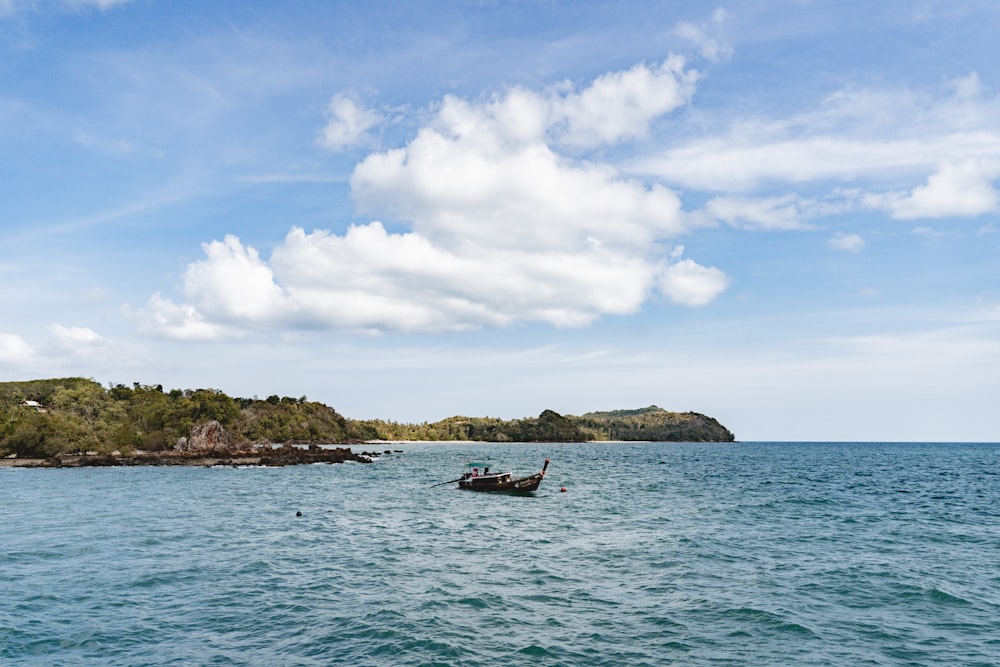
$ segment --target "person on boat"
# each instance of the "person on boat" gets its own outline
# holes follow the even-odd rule
[[[478,477],[479,472],[478,467],[474,467],[472,471],[472,477]]]
[[[484,469],[484,473],[483,471],[484,476],[489,474],[489,466],[486,466]]]

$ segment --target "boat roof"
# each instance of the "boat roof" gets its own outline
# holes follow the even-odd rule
[[[479,467],[477,468],[493,467],[492,463],[480,461],[474,461],[466,464],[466,467],[471,468]]]

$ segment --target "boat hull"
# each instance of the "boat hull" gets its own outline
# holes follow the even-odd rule
[[[544,477],[544,471],[529,476],[515,479],[491,479],[487,477],[473,477],[459,481],[459,489],[481,492],[506,493],[513,494],[525,494],[533,492],[538,489]]]

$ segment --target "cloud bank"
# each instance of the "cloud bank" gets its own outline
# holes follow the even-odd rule
[[[213,339],[255,330],[310,329],[423,332],[509,326],[521,322],[540,322],[559,327],[580,327],[602,316],[634,313],[657,294],[678,305],[706,306],[730,284],[723,272],[680,257],[663,243],[691,227],[675,191],[621,175],[610,163],[579,158],[579,150],[618,146],[646,137],[654,120],[689,103],[698,74],[673,56],[664,62],[601,75],[581,90],[565,83],[540,92],[517,87],[480,103],[450,96],[441,101],[431,121],[404,147],[373,153],[356,165],[349,185],[360,212],[371,214],[373,222],[353,225],[343,234],[294,227],[266,260],[235,236],[204,244],[205,259],[190,264],[184,275],[184,304],[154,294],[143,314],[146,331],[181,339]],[[336,151],[353,144],[378,121],[376,116],[345,97],[331,103],[332,118],[323,133],[322,145]],[[388,231],[398,224],[410,231]]]
[[[733,283],[723,270],[684,257],[673,240],[702,226],[724,225],[741,230],[784,232],[823,229],[822,218],[877,211],[892,220],[977,217],[1000,210],[1000,131],[1000,101],[987,95],[975,72],[949,83],[938,97],[908,92],[846,89],[828,96],[818,107],[781,119],[685,117],[702,75],[681,57],[671,56],[660,62],[604,73],[581,87],[565,81],[540,90],[517,87],[477,100],[444,96],[405,145],[372,152],[355,164],[349,186],[358,211],[369,219],[340,233],[294,227],[267,259],[233,235],[204,244],[205,258],[186,267],[181,304],[156,293],[142,312],[145,331],[178,339],[216,339],[259,330],[456,331],[537,322],[559,327],[581,327],[605,316],[634,314],[651,302],[698,308],[710,304]],[[366,144],[386,118],[349,96],[336,95],[318,143],[333,153]],[[718,12],[706,26],[681,25],[678,34],[697,43],[708,60],[719,61],[732,53],[713,37],[727,18]],[[856,254],[866,245],[860,234],[844,230],[828,240],[830,249]]]
[[[710,219],[732,225],[763,229],[807,229],[808,221],[833,213],[867,210],[882,211],[894,220],[973,217],[1000,211],[1000,130],[1000,99],[988,95],[975,72],[948,83],[944,95],[919,95],[906,90],[871,90],[845,89],[828,96],[819,107],[783,119],[725,117],[715,124],[704,118],[709,128],[696,137],[635,158],[627,171],[678,189],[717,193],[701,211]],[[822,192],[820,196],[804,197],[805,191]]]

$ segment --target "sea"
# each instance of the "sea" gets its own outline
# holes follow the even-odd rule
[[[723,444],[645,443],[530,444],[392,443],[376,462],[265,468],[136,467],[77,469],[0,469],[0,665],[358,665],[388,666],[897,665],[1000,665],[1000,444],[801,443],[740,442]],[[480,494],[453,488],[467,461],[488,459],[496,469],[527,475],[538,470],[551,459],[545,482],[532,497]]]

